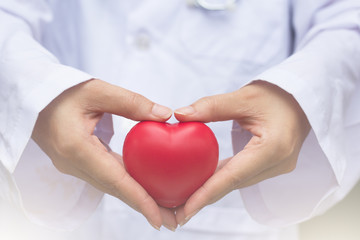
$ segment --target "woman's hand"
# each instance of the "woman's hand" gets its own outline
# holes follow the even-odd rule
[[[266,179],[290,172],[296,167],[297,159],[302,145],[310,129],[310,125],[307,118],[295,99],[289,94],[275,85],[262,81],[256,81],[234,92],[225,94],[202,98],[190,106],[175,110],[175,117],[180,121],[198,121],[207,122],[231,120],[235,120],[245,129],[251,132],[253,136],[244,149],[233,157],[222,161],[214,175],[199,189],[189,198],[185,205],[177,209],[176,219],[181,226],[205,206],[215,202],[234,190],[252,185]]]
[[[105,112],[118,115],[135,120],[144,120],[165,121],[173,114],[170,109],[156,104],[140,95],[97,79],[93,79],[75,86],[65,91],[50,103],[39,115],[33,132],[32,137],[41,148],[51,159],[56,168],[62,172],[82,179],[104,192],[113,195],[144,215],[151,224],[158,229],[163,225],[171,229],[175,229],[177,225],[173,211],[159,207],[156,203],[136,181],[126,172],[122,162],[121,156],[107,149],[93,133],[96,125]]]

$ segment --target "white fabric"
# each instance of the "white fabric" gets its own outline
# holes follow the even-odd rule
[[[186,1],[144,1],[4,0],[0,2],[0,197],[0,206],[5,214],[0,214],[0,239],[190,239],[232,239],[261,240],[296,239],[296,225],[281,230],[273,227],[293,224],[322,212],[343,198],[359,178],[360,170],[356,141],[360,133],[359,89],[360,67],[359,1],[299,0],[238,1],[236,7],[230,11],[211,12],[198,8],[187,7]],[[234,90],[255,79],[261,79],[274,83],[294,95],[310,120],[312,130],[305,142],[295,171],[242,190],[243,202],[237,190],[215,204],[207,207],[176,233],[152,230],[143,217],[113,197],[106,196],[98,207],[103,194],[80,180],[58,173],[45,154],[29,139],[38,113],[54,98],[66,89],[93,77],[97,77],[142,94],[154,101],[174,109],[191,103],[201,97]],[[97,127],[97,135],[110,144],[113,150],[121,153],[123,138],[134,122],[119,117],[107,115]],[[231,156],[231,122],[209,124],[218,138],[221,158]],[[235,124],[233,131],[233,147],[237,152],[250,136]],[[249,213],[255,220],[271,226],[260,225],[251,219]],[[57,232],[76,228],[81,225],[79,229],[68,232]],[[294,48],[296,53],[288,59]]]

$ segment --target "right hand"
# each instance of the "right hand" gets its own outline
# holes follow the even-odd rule
[[[32,134],[33,139],[50,158],[57,169],[62,172],[82,179],[102,191],[118,198],[137,211],[143,214],[152,226],[158,229],[163,225],[168,228],[174,230],[177,225],[175,213],[171,210],[159,207],[153,199],[126,171],[122,163],[121,156],[107,149],[93,133],[96,125],[105,112],[114,114],[138,121],[144,120],[165,121],[172,115],[171,109],[156,104],[140,95],[97,79],[92,79],[66,90],[56,98],[44,109],[40,112]]]

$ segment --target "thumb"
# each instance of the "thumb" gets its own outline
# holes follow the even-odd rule
[[[92,105],[95,106],[95,112],[105,112],[114,114],[122,116],[137,121],[144,120],[165,121],[171,117],[172,113],[171,109],[161,105],[155,103],[151,101],[145,97],[139,94],[117,86],[108,83],[97,79],[86,82],[90,85],[86,87],[90,88],[88,99],[91,98],[93,103]]]
[[[193,121],[208,122],[223,121],[235,119],[239,117],[239,112],[241,112],[241,100],[236,92],[232,92],[230,93],[222,94],[205,97],[198,100],[192,104],[188,106],[184,107],[178,109],[174,112],[176,119],[182,122]]]

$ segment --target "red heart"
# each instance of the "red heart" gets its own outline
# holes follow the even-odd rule
[[[217,166],[219,150],[217,141],[212,131],[205,124],[198,122],[185,122],[173,124],[148,121],[144,121],[139,123],[132,128],[126,137],[123,148],[123,160],[127,171],[154,199],[160,206],[171,208],[184,204],[189,197],[213,174]]]

